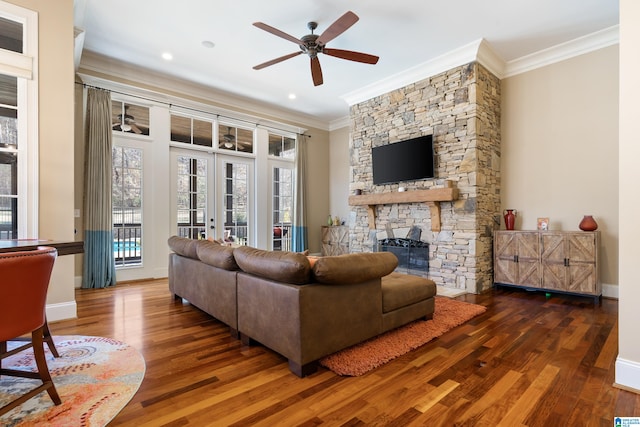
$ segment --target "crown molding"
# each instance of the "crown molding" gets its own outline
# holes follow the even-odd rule
[[[597,32],[557,45],[511,61],[507,62],[503,78],[508,77],[527,72],[532,70],[568,59],[610,46],[619,44],[619,24]]]
[[[105,81],[109,80],[122,82],[131,89],[136,87],[158,94],[164,93],[176,99],[181,96],[198,100],[202,104],[210,104],[211,107],[241,114],[247,114],[254,117],[265,117],[267,121],[282,122],[325,130],[328,130],[328,123],[310,116],[275,107],[271,104],[261,103],[254,99],[244,98],[207,86],[191,82],[101,55],[94,52],[85,50],[82,55],[80,67],[80,72],[85,76],[93,75]]]
[[[350,126],[351,120],[350,121],[350,116],[346,116],[333,120],[329,123],[329,131],[333,131],[339,129]]]
[[[508,62],[504,61],[493,49],[485,39],[480,39],[428,61],[382,80],[346,94],[341,97],[351,106],[446,71],[452,68],[476,61],[484,66],[497,77],[501,79],[525,72],[619,43],[619,26],[617,25],[602,30]],[[344,119],[335,119],[332,123],[343,123]]]
[[[375,97],[392,91],[459,66],[476,60],[478,56],[478,52],[481,46],[488,45],[483,39],[479,39],[444,54],[433,59],[417,65],[387,78],[341,96],[346,101],[349,106],[351,106]]]

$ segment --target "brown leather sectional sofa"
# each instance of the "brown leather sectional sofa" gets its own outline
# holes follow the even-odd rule
[[[434,310],[435,282],[421,277],[392,273],[397,265],[397,258],[389,252],[357,253],[312,259],[300,253],[261,250],[246,246],[233,248],[204,240],[192,240],[174,236],[169,239],[169,245],[173,252],[169,256],[169,288],[176,298],[182,298],[228,325],[233,336],[240,337],[245,345],[256,341],[286,357],[292,372],[301,377],[316,371],[318,359],[420,318],[431,318]]]

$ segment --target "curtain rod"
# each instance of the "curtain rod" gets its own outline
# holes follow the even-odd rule
[[[207,114],[215,114],[219,119],[220,117],[232,120],[239,121],[256,126],[260,124],[246,120],[201,110],[195,108],[178,105],[138,95],[135,95],[118,91],[78,82],[73,83],[81,85],[85,88],[89,88],[109,91],[110,93],[114,93],[131,97],[138,98],[143,100],[167,105],[170,108],[174,106],[195,112]],[[290,132],[292,131],[270,126],[267,127],[285,132]],[[308,137],[306,138],[311,138],[311,136],[304,133],[294,132],[298,135]]]

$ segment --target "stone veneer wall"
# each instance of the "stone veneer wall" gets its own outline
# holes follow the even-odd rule
[[[374,252],[378,231],[404,227],[419,226],[422,231],[422,240],[430,243],[429,276],[438,284],[477,293],[492,287],[492,232],[500,226],[500,80],[479,63],[472,62],[353,106],[350,110],[351,128],[350,157],[351,175],[350,190],[361,189],[364,194],[398,191],[399,184],[373,186],[371,148],[433,133],[436,164],[436,179],[402,182],[407,191],[443,187],[445,180],[453,181],[460,191],[459,199],[453,202],[440,202],[442,231],[432,233],[429,207],[424,203],[382,205],[376,208],[376,230],[369,230],[366,207],[355,206],[351,207],[350,236],[350,252]]]

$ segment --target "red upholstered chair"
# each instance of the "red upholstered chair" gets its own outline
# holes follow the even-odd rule
[[[43,346],[46,326],[45,309],[46,297],[51,274],[57,254],[56,248],[40,247],[36,250],[4,253],[0,253],[0,375],[14,376],[41,380],[42,384],[15,400],[0,408],[0,416],[45,390],[56,405],[60,404],[61,400],[56,390],[48,369]],[[37,372],[31,372],[8,369],[2,367],[2,360],[10,355],[15,354],[18,350],[7,351],[7,342],[27,334],[31,334],[31,342],[20,347],[21,350],[33,346],[37,368]]]

